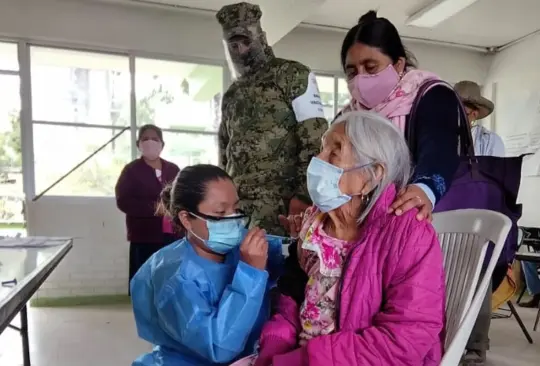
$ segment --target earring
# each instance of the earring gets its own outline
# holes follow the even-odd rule
[[[361,203],[363,207],[366,207],[368,205],[369,201],[369,196],[367,195],[362,194],[361,197]]]

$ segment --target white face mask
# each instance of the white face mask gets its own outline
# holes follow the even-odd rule
[[[161,142],[153,140],[144,140],[139,143],[139,151],[141,152],[142,156],[150,160],[154,160],[158,159],[161,153],[163,148],[163,144]]]
[[[372,163],[366,164],[345,170],[337,167],[314,156],[309,165],[307,171],[307,181],[308,191],[313,202],[322,212],[327,212],[335,210],[351,200],[352,196],[342,193],[339,188],[339,181],[344,173],[364,168],[374,164]]]

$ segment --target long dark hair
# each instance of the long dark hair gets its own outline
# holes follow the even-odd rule
[[[371,10],[360,17],[358,24],[351,28],[346,35],[342,44],[341,51],[341,61],[344,71],[345,67],[347,54],[352,45],[358,42],[371,47],[375,47],[379,49],[395,63],[401,58],[405,58],[407,67],[416,67],[417,62],[413,55],[407,51],[403,44],[398,32],[396,28],[388,19],[377,17],[377,11]]]
[[[223,170],[217,166],[206,164],[200,164],[187,167],[181,170],[171,184],[165,187],[161,193],[160,200],[157,209],[157,214],[161,216],[166,216],[170,217],[177,228],[183,228],[178,216],[180,211],[185,211],[193,213],[197,213],[199,204],[203,201],[206,195],[208,183],[222,179],[227,179],[232,181],[231,177]]]

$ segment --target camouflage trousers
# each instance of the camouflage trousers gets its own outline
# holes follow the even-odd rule
[[[268,234],[284,236],[288,236],[288,234],[279,222],[278,216],[287,214],[286,204],[282,198],[266,197],[263,196],[256,200],[241,200],[241,208],[250,216],[250,228],[259,227],[266,230]]]

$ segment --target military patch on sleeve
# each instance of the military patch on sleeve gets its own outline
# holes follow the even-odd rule
[[[312,71],[308,77],[308,83],[305,93],[292,100],[292,107],[298,122],[302,122],[309,119],[316,118],[325,118],[321,99],[315,75]]]

